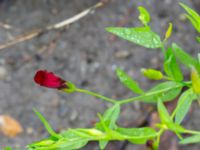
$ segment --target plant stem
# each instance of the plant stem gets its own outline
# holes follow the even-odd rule
[[[166,52],[165,47],[165,42],[162,42],[161,47],[162,52],[164,57],[165,57],[165,50]]]
[[[89,91],[84,89],[81,89],[77,88],[76,91],[82,93],[83,93],[94,96],[95,97],[99,98],[111,103],[115,103],[114,104],[118,102],[118,101],[115,100],[107,97],[94,92]]]
[[[192,134],[200,134],[200,132],[199,131],[189,130],[185,130],[184,134],[185,133]]]
[[[156,140],[153,145],[153,150],[158,150],[159,148],[160,140],[161,136],[163,133],[165,129],[160,129],[159,133],[158,131],[158,135],[156,139]]]
[[[161,90],[160,90],[153,92],[146,93],[142,95],[135,97],[130,98],[122,100],[117,103],[121,104],[124,104],[132,102],[137,100],[141,100],[147,97],[157,94],[165,92],[173,89],[181,87],[183,85],[179,85],[177,86],[171,87]]]
[[[121,105],[122,104],[124,104],[132,102],[137,100],[141,100],[147,97],[157,94],[161,93],[174,89],[178,88],[184,85],[176,85],[178,86],[171,87],[164,89],[156,91],[150,92],[148,92],[142,95],[135,97],[133,97],[125,99],[119,100],[115,100],[113,99],[102,95],[94,92],[92,92],[88,90],[77,88],[76,87],[76,92],[84,93],[90,95],[91,95],[104,100],[111,103],[115,104],[117,103]],[[190,84],[190,82],[183,82],[182,84],[186,85]]]

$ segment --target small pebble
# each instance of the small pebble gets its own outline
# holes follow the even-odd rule
[[[124,59],[130,57],[131,55],[131,53],[129,51],[125,50],[119,50],[121,51],[117,51],[115,54],[115,57],[120,59]]]
[[[28,134],[32,134],[34,130],[32,127],[28,127],[26,130],[27,135]]]
[[[1,66],[0,67],[0,80],[4,80],[5,79],[7,75],[7,71],[5,67]]]
[[[78,117],[78,112],[76,111],[72,111],[71,115],[70,116],[70,121],[72,121],[72,122],[76,120]]]

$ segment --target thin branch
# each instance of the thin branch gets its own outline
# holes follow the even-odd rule
[[[46,26],[46,27],[41,29],[37,29],[31,32],[28,32],[22,35],[16,37],[12,40],[10,40],[4,43],[5,44],[0,44],[0,50],[7,48],[19,43],[32,39],[42,34],[43,33],[47,32],[51,30],[54,30],[63,28],[70,25],[70,24],[74,23],[88,15],[98,8],[102,7],[105,4],[102,2],[100,2],[91,7],[72,17],[58,23],[51,25]]]

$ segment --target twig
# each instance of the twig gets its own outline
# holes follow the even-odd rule
[[[1,50],[14,45],[20,43],[34,38],[40,35],[45,32],[47,32],[51,30],[64,28],[64,27],[68,26],[73,23],[81,19],[91,13],[98,8],[103,6],[105,4],[102,2],[100,2],[91,7],[72,17],[58,23],[51,25],[46,26],[46,27],[41,29],[37,29],[31,32],[28,32],[22,35],[16,37],[12,40],[10,40],[4,43],[5,44],[0,44],[0,50]]]

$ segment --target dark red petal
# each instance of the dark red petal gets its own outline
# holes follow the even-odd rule
[[[45,71],[41,70],[37,71],[36,75],[35,73],[34,81],[37,83],[41,85],[43,85],[43,83],[45,79]]]
[[[41,70],[37,71],[37,72],[34,78],[35,82],[40,85],[43,86],[51,88],[55,88],[59,89],[66,88],[66,84],[65,86],[66,81],[59,77],[54,74],[54,73],[46,71],[47,70]]]

